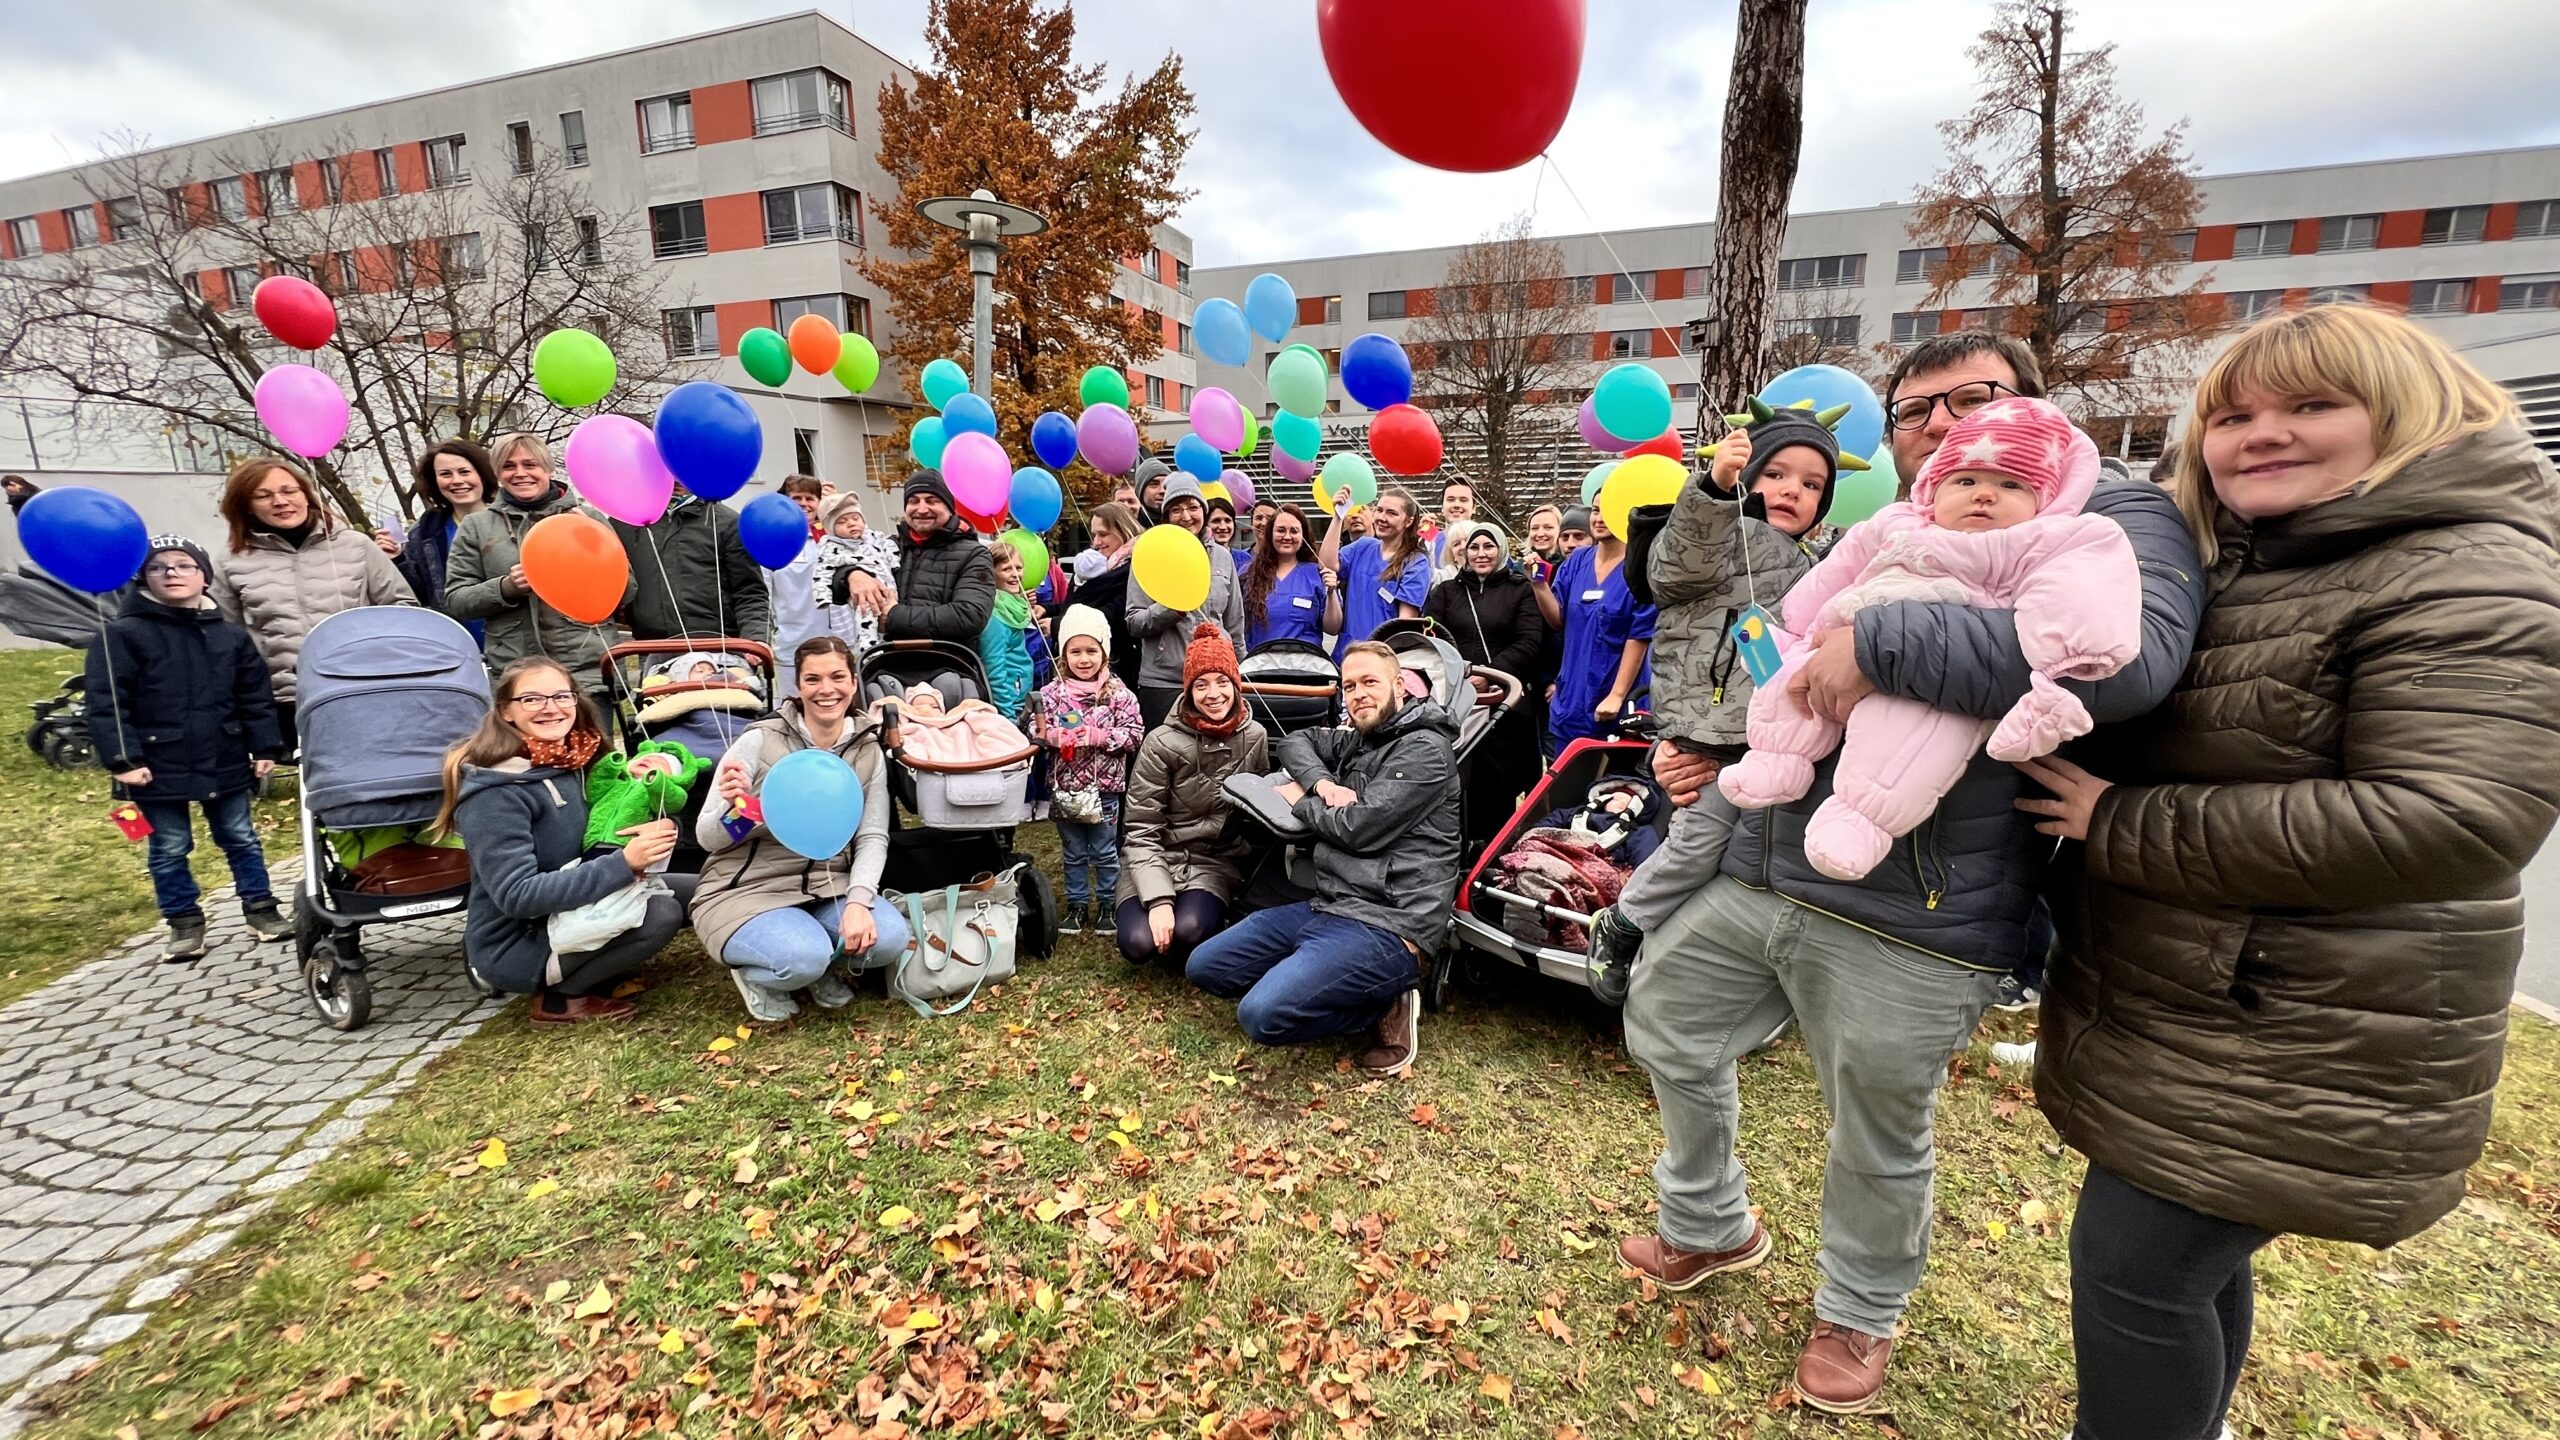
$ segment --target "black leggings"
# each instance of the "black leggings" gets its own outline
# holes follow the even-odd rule
[[[2275,1237],[2267,1231],[2202,1213],[2147,1192],[2093,1164],[2088,1171],[2070,1234],[2075,1360],[2079,1389],[2076,1440],[2211,1440],[2218,1436],[2248,1352],[2253,1312],[2252,1255]]]
[[[603,996],[665,949],[686,923],[698,876],[667,873],[659,877],[673,894],[650,899],[642,924],[592,951],[560,957],[561,983],[541,987],[541,993],[568,996]]]
[[[1139,685],[1135,689],[1141,712],[1143,730],[1150,731],[1164,724],[1177,705],[1183,692],[1179,685],[1173,686]]]
[[[1119,904],[1116,911],[1117,943],[1125,958],[1136,964],[1164,964],[1178,970],[1184,966],[1194,949],[1222,928],[1227,907],[1218,896],[1201,890],[1183,890],[1173,899],[1174,917],[1170,947],[1160,952],[1154,945],[1146,903],[1134,897]]]

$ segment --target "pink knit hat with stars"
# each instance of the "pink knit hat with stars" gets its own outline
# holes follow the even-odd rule
[[[2026,397],[2003,397],[1971,413],[1952,427],[1924,465],[1911,490],[1911,502],[1925,514],[1930,513],[1941,480],[1961,470],[1983,470],[2011,476],[2026,483],[2037,497],[2039,515],[2076,515],[2089,498],[2101,471],[2095,444],[2050,402]]]

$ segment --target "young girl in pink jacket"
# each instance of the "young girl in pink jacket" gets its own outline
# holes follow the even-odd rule
[[[1990,404],[1959,421],[1922,469],[1907,500],[1851,528],[1783,602],[1782,670],[1750,700],[1747,757],[1721,771],[1718,786],[1737,807],[1758,808],[1797,800],[1811,788],[1816,761],[1839,747],[1833,792],[1809,821],[1804,846],[1809,863],[1834,879],[1859,880],[1885,858],[1894,840],[1927,819],[1979,749],[2004,762],[2040,757],[2091,728],[2091,716],[2058,679],[2092,680],[2111,674],[2136,656],[2140,639],[2141,585],[2133,548],[2115,522],[2080,513],[2099,476],[2096,448],[2054,405],[2020,396]],[[1873,694],[1853,707],[1844,729],[1810,710],[1791,686],[1806,636],[1841,625],[1866,606],[1905,600],[1944,601],[2014,610],[2022,653],[2033,671],[2030,692],[1993,724],[1889,695]]]

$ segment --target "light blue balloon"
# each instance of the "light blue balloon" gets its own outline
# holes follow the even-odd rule
[[[1057,523],[1063,509],[1063,489],[1054,475],[1037,467],[1022,467],[1012,477],[1008,508],[1017,526],[1035,533],[1044,532]]]
[[[1297,298],[1292,287],[1283,277],[1273,273],[1263,273],[1249,283],[1244,304],[1244,313],[1254,332],[1267,340],[1277,343],[1285,338],[1297,316]]]
[[[1798,367],[1773,378],[1758,397],[1776,409],[1809,399],[1817,411],[1845,403],[1852,407],[1834,429],[1843,452],[1872,460],[1883,443],[1885,417],[1881,403],[1871,385],[1851,372],[1837,366],[1818,364]]]
[[[923,370],[919,383],[924,399],[938,410],[946,407],[953,397],[969,390],[969,376],[957,363],[947,358],[933,360]]]
[[[1587,474],[1581,488],[1581,504],[1587,507],[1597,505],[1599,495],[1608,477],[1621,462],[1613,459],[1596,464]]]
[[[1177,468],[1205,485],[1217,481],[1223,472],[1223,456],[1215,447],[1195,434],[1181,436],[1176,445],[1175,462]]]
[[[938,468],[949,439],[944,419],[938,415],[919,420],[911,432],[909,449],[911,456],[919,465],[928,468]]]
[[[833,751],[812,748],[791,751],[766,770],[758,791],[766,829],[786,847],[808,859],[824,862],[837,857],[850,844],[862,821],[865,799],[862,785],[852,768]]]
[[[1592,396],[1594,413],[1602,428],[1616,438],[1638,444],[1662,436],[1671,426],[1672,400],[1668,384],[1660,374],[1647,365],[1628,363],[1614,366],[1601,377]]]
[[[1322,437],[1320,424],[1310,417],[1293,414],[1284,410],[1274,415],[1270,428],[1275,448],[1306,465],[1313,463],[1321,449]]]
[[[1221,298],[1213,298],[1199,305],[1193,318],[1194,341],[1202,356],[1218,364],[1240,367],[1249,363],[1252,351],[1252,338],[1244,312],[1231,301]]]
[[[964,392],[953,397],[942,409],[942,419],[946,437],[967,433],[977,433],[993,438],[997,433],[996,415],[989,400],[973,393]]]

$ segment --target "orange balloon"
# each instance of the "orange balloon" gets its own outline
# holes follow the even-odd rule
[[[787,334],[790,351],[801,368],[813,374],[829,374],[841,356],[842,338],[826,318],[815,314],[805,314],[792,322]]]
[[[572,512],[545,517],[528,530],[519,552],[526,579],[537,596],[562,614],[585,625],[608,621],[622,602],[630,574],[628,557],[610,528],[585,514]]]

